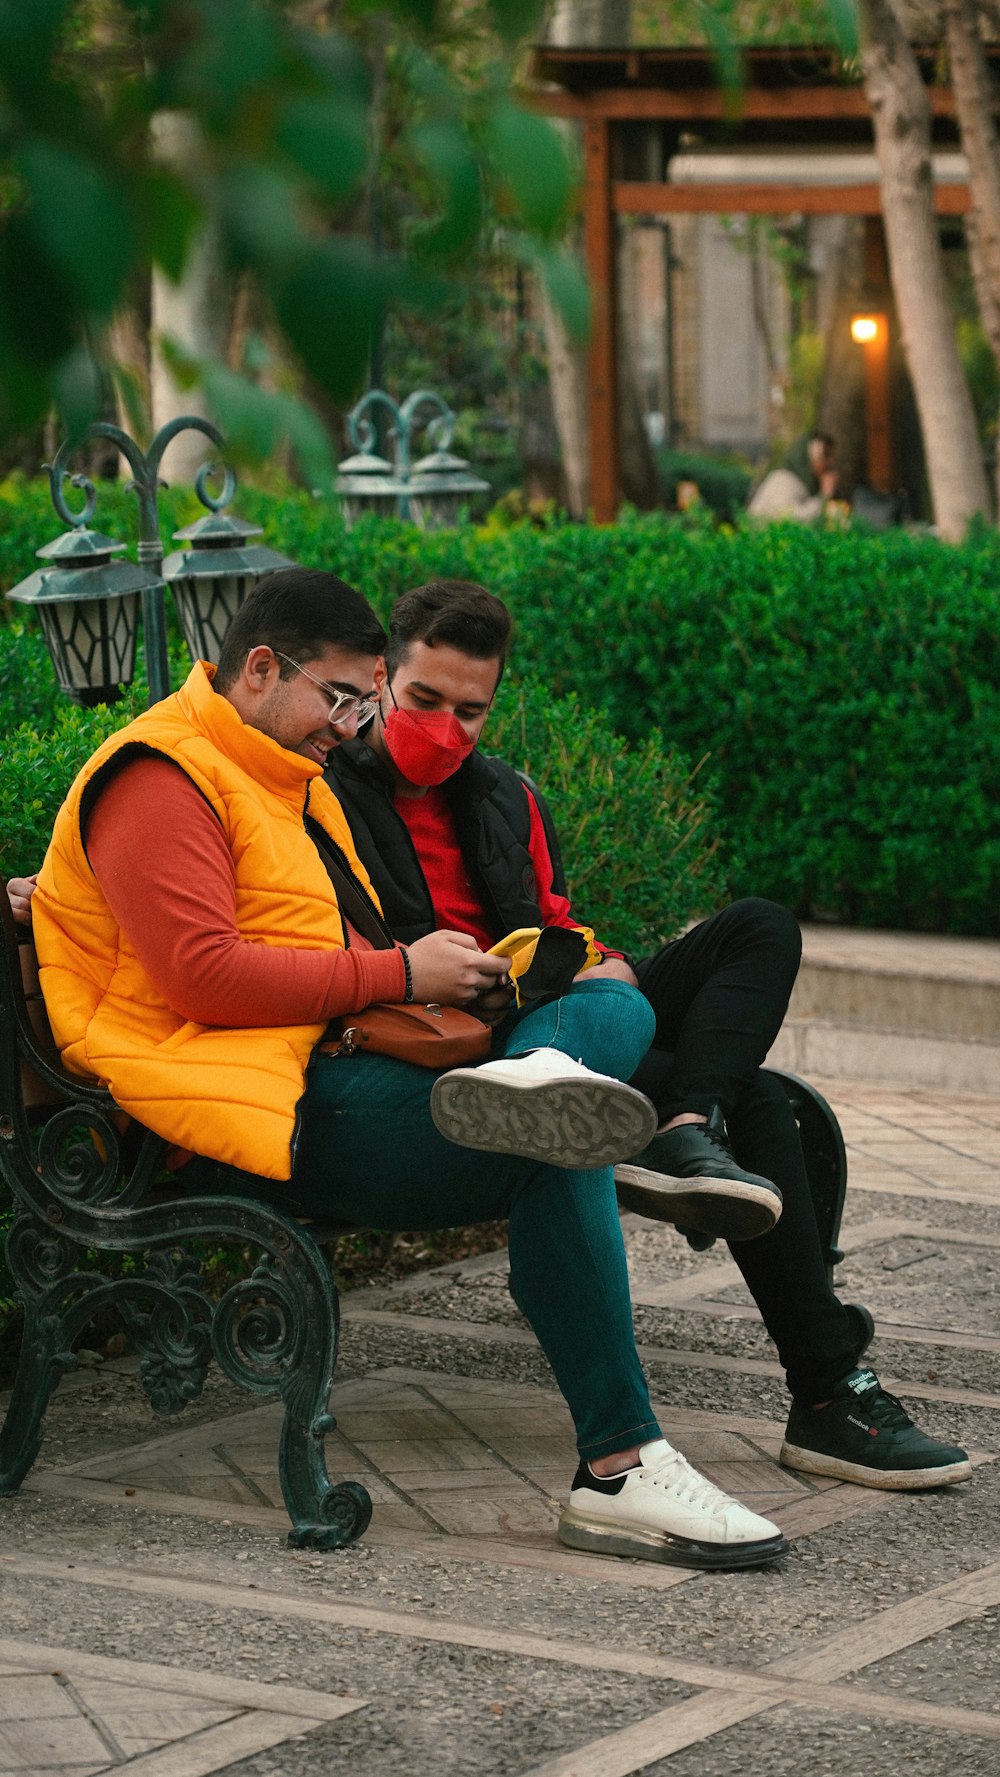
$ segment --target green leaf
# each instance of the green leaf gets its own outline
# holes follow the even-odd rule
[[[29,98],[38,82],[43,79],[64,14],[69,10],[69,0],[0,0],[0,76],[11,89],[23,89]]]
[[[96,167],[47,138],[36,136],[23,144],[17,160],[31,198],[29,223],[45,254],[74,291],[85,312],[108,314],[119,300],[131,262],[134,240],[130,211],[111,181]]]
[[[440,200],[442,207],[438,216],[414,225],[409,238],[412,250],[429,259],[448,260],[468,250],[479,232],[482,209],[479,171],[461,127],[455,122],[440,119],[423,123],[412,131],[409,140],[414,158],[427,174],[434,195]]]
[[[223,133],[246,122],[246,108],[253,95],[273,89],[280,75],[281,40],[278,23],[256,0],[191,0],[186,26],[188,35],[183,55],[167,70],[174,89],[169,100],[179,106],[193,105],[210,132]]]
[[[207,363],[203,367],[202,384],[210,410],[225,435],[227,454],[238,460],[243,456],[259,464],[275,453],[286,440],[291,444],[308,484],[328,491],[332,483],[332,457],[327,433],[320,419],[306,404],[285,393],[263,389],[217,364]]]
[[[373,323],[384,296],[385,268],[374,260],[367,245],[348,236],[316,243],[301,255],[296,270],[274,288],[275,309],[282,327],[310,373],[335,401],[351,401],[361,387],[369,358]]]
[[[571,338],[578,342],[586,341],[590,323],[590,295],[584,269],[578,257],[570,249],[545,249],[526,239],[522,244],[522,254],[536,269],[551,301],[562,317]]]
[[[66,435],[71,442],[79,439],[89,425],[100,418],[103,404],[104,384],[100,369],[89,349],[84,345],[80,345],[68,354],[56,368],[53,378],[53,395]]]
[[[180,280],[190,247],[203,213],[201,205],[186,185],[164,168],[152,167],[144,170],[141,207],[148,249],[153,260],[174,283]]]
[[[333,108],[328,98],[300,95],[290,98],[280,112],[276,129],[276,139],[280,148],[301,170],[305,175],[337,201],[342,202],[355,194],[364,176],[368,150],[368,121],[366,107],[360,98],[343,97]]]
[[[545,8],[541,0],[488,0],[488,10],[498,34],[507,44],[515,44],[531,36],[537,36]]]
[[[299,226],[295,189],[289,179],[273,167],[241,161],[231,166],[217,188],[218,202],[236,261],[252,263],[265,276],[278,277],[294,265],[301,254],[303,239]]]
[[[562,139],[547,120],[521,110],[507,99],[501,99],[487,115],[484,126],[484,138],[500,181],[512,200],[517,223],[547,236],[557,232],[568,218],[574,185],[568,158]]]
[[[8,431],[23,430],[38,418],[49,401],[49,378],[52,367],[74,347],[73,299],[60,274],[45,260],[26,214],[14,214],[0,234],[0,411]]]

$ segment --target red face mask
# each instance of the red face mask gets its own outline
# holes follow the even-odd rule
[[[415,786],[427,788],[438,786],[453,774],[474,749],[475,745],[454,715],[444,711],[417,711],[400,708],[393,698],[393,707],[383,721],[385,744],[393,763],[407,781]]]

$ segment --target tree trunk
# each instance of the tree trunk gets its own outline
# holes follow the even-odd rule
[[[585,518],[590,502],[591,481],[590,477],[586,349],[570,343],[560,315],[541,292],[541,309],[552,393],[552,404],[563,453],[569,511],[575,518]],[[548,43],[564,47],[619,47],[631,40],[631,0],[556,0],[546,36]],[[650,489],[655,483],[655,469],[638,409],[631,372],[624,365],[619,380],[619,397],[624,415],[622,465],[625,493],[641,504],[650,504]],[[558,126],[578,143],[579,127],[571,123]]]
[[[175,285],[156,267],[152,278],[150,395],[153,431],[184,413],[209,418],[200,388],[180,388],[174,380],[159,343],[167,337],[193,358],[224,359],[229,335],[232,295],[222,267],[216,235],[209,227],[201,227],[190,249],[183,275]],[[179,168],[188,167],[200,148],[195,124],[183,113],[163,112],[154,121],[156,151],[162,160]],[[198,432],[182,433],[169,447],[164,460],[167,476],[175,481],[190,481],[206,458],[207,442]]]
[[[972,402],[959,357],[947,295],[942,254],[933,197],[929,100],[912,51],[889,0],[861,0],[865,88],[872,111],[891,277],[905,353],[921,423],[933,509],[940,536],[959,541],[972,517],[991,508]]]
[[[574,518],[583,519],[586,515],[590,498],[590,474],[588,438],[587,368],[586,349],[570,340],[561,316],[540,284],[537,288],[538,304],[546,346],[553,411],[562,451],[568,510]]]
[[[1000,143],[994,118],[992,81],[986,62],[976,9],[971,0],[945,0],[944,13],[954,94],[962,144],[968,164],[968,178],[971,203],[964,222],[979,315],[998,367],[1000,363]],[[1000,453],[997,454],[998,506],[1000,510]]]
[[[816,422],[836,440],[839,496],[848,497],[867,476],[863,363],[859,351],[850,334],[851,315],[861,305],[863,278],[861,226],[858,218],[848,218],[845,224],[830,276],[831,296],[823,335],[825,343],[823,370]]]

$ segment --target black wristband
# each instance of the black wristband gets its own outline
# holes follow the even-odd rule
[[[405,980],[404,1003],[409,1004],[413,1003],[414,997],[411,965],[407,949],[402,944],[397,947],[403,960]]]

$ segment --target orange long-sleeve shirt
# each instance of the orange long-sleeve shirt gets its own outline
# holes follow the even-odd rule
[[[351,929],[349,949],[318,950],[261,944],[243,939],[236,924],[236,883],[232,857],[217,817],[187,774],[166,758],[145,757],[124,766],[98,796],[84,833],[88,856],[110,908],[158,992],[179,1014],[197,1023],[231,1028],[311,1023],[354,1012],[376,1001],[402,1001],[406,973],[398,949],[377,950]]]

